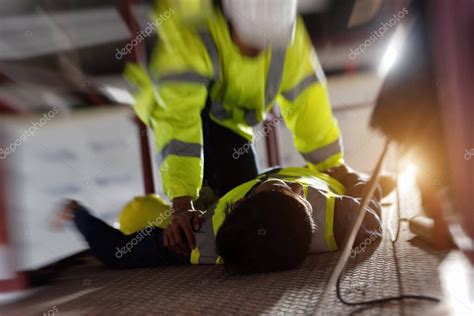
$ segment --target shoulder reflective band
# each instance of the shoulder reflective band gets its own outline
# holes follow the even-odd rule
[[[311,74],[311,75],[305,78],[292,89],[284,92],[281,94],[289,101],[295,101],[300,94],[307,88],[313,84],[319,82],[319,81],[316,74]]]
[[[196,245],[199,250],[200,257],[199,258],[199,264],[215,264],[218,256],[216,250],[216,241],[215,243],[216,236],[214,235],[212,223],[212,218],[207,218],[203,224],[203,225],[199,233],[195,233],[196,239]]]
[[[211,59],[211,61],[213,65],[213,74],[214,74],[213,78],[214,82],[218,81],[220,77],[220,62],[217,48],[216,44],[214,40],[209,32],[200,32],[200,36],[206,48],[208,54]]]
[[[326,212],[326,219],[325,240],[329,251],[333,251],[338,250],[333,231],[334,219],[334,217],[335,197],[333,194],[329,194],[327,197]]]
[[[195,143],[190,143],[184,142],[177,140],[172,140],[162,149],[161,153],[162,161],[164,161],[168,155],[174,155],[182,157],[190,157],[201,158],[202,145]]]
[[[216,44],[212,36],[209,32],[200,32],[200,36],[206,48],[208,54],[211,59],[213,66],[213,80],[207,84],[212,85],[220,79],[220,61]],[[217,101],[212,101],[210,112],[216,119],[221,120],[225,120],[231,118],[230,114],[226,110],[221,102]]]
[[[207,85],[210,81],[210,79],[196,72],[184,72],[180,73],[172,73],[161,76],[157,81],[159,83],[171,81],[174,82],[181,82],[190,83],[205,84]]]
[[[310,246],[310,252],[315,253],[325,252],[329,250],[326,240],[326,233],[328,229],[327,222],[327,199],[326,195],[317,189],[310,186],[306,186],[307,193],[306,196],[307,201],[311,204],[313,211],[312,216],[316,229],[313,234]]]
[[[273,50],[272,53],[270,66],[267,79],[265,95],[265,105],[268,105],[278,94],[282,79],[285,58],[286,54],[286,50]]]
[[[214,231],[213,224],[213,218],[215,209],[217,204],[215,204],[210,208],[208,209],[204,216],[204,221],[202,226],[199,231],[195,232],[196,244],[196,248],[192,250],[191,259],[191,264],[213,264],[218,263],[218,256],[216,250],[216,235]]]
[[[319,148],[311,152],[307,153],[302,153],[302,156],[308,161],[314,164],[317,164],[323,162],[332,156],[341,152],[342,152],[342,146],[340,140],[341,139],[339,139],[334,142],[321,148]]]

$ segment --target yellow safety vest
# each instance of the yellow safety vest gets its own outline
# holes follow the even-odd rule
[[[294,42],[284,50],[268,49],[255,58],[243,56],[232,40],[227,21],[219,9],[208,19],[206,28],[199,30],[185,25],[168,0],[157,1],[154,20],[161,19],[161,23],[157,28],[160,40],[155,49],[148,70],[136,64],[127,65],[125,75],[137,88],[134,109],[142,121],[153,129],[156,146],[162,155],[160,170],[165,194],[171,199],[182,196],[197,197],[203,181],[203,143],[201,113],[209,96],[211,102],[210,115],[215,122],[230,129],[251,141],[253,137],[253,126],[264,120],[266,114],[276,102],[280,105],[285,123],[292,133],[295,145],[313,169],[320,171],[343,163],[343,158],[339,127],[332,113],[324,74],[302,20],[298,19]]]
[[[335,198],[336,194],[342,195],[345,191],[343,185],[333,178],[325,174],[305,168],[286,168],[274,173],[264,175],[269,178],[278,178],[286,181],[299,183],[303,185],[305,197],[311,204],[313,208],[313,212],[312,216],[317,228],[312,237],[312,241],[310,247],[310,252],[315,253],[331,251],[337,250],[333,229]],[[195,233],[197,247],[191,252],[191,264],[219,264],[223,263],[222,259],[217,255],[216,248],[216,236],[226,217],[226,210],[228,206],[236,202],[245,196],[261,178],[263,176],[259,176],[258,178],[243,184],[233,189],[218,201],[216,205],[207,211],[204,220],[202,227],[199,231]]]

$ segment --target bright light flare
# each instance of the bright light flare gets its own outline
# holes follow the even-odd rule
[[[399,25],[392,37],[380,64],[378,71],[379,76],[385,77],[397,60],[403,48],[405,37],[405,29],[403,25]]]
[[[117,102],[123,104],[133,104],[134,102],[134,98],[132,94],[128,91],[127,90],[111,86],[106,86],[104,87],[103,88],[104,92],[110,97]]]
[[[404,188],[412,186],[416,184],[416,176],[418,169],[417,165],[411,161],[410,162],[409,160],[402,163],[403,168],[398,177],[398,185],[402,188]]]
[[[439,268],[440,274],[440,279],[444,294],[444,303],[449,307],[449,315],[459,316],[464,315],[471,315],[474,310],[474,298],[472,294],[474,273],[473,274],[469,260],[459,252],[455,252],[453,251],[445,258]]]

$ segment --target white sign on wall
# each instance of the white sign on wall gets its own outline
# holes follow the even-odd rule
[[[64,113],[58,110],[46,122],[43,116],[0,117],[0,146],[3,150],[2,166],[6,166],[6,179],[0,179],[0,189],[4,190],[7,201],[8,228],[17,257],[18,270],[35,269],[46,265],[87,248],[85,243],[72,225],[61,231],[52,231],[50,223],[51,217],[64,198],[78,199],[91,209],[93,213],[111,224],[116,221],[117,215],[123,205],[135,196],[143,194],[143,184],[137,127],[132,119],[133,115],[131,109],[118,107],[110,107],[102,109],[87,110],[71,113]],[[9,149],[7,155],[5,149]]]

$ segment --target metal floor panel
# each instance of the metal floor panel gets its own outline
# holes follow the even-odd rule
[[[137,315],[168,314],[194,315],[203,314],[314,314],[325,284],[328,280],[339,255],[337,252],[310,256],[299,270],[266,275],[229,277],[225,275],[222,267],[210,266],[193,266],[117,271],[105,269],[94,260],[69,268],[50,286],[40,289],[28,298],[13,305],[0,308],[0,315],[35,315],[57,311],[58,315]],[[393,247],[386,232],[382,241],[372,244],[362,253],[351,260],[342,282],[342,293],[346,300],[356,301],[401,294],[423,294],[441,297],[441,292],[437,267],[447,252],[432,250],[411,235],[404,222],[398,242]],[[437,304],[423,301],[406,301],[368,308],[346,306],[338,301],[334,292],[330,298],[330,304],[322,309],[324,315],[422,315],[435,308]]]

